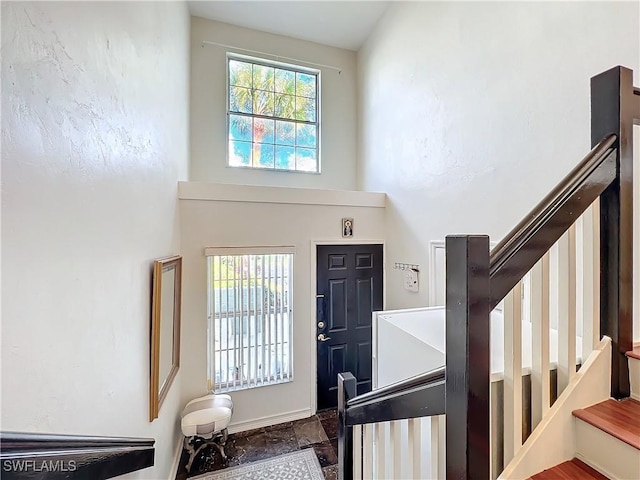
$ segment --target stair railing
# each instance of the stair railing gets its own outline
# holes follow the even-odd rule
[[[388,478],[385,474],[388,467],[393,478],[401,478],[401,462],[407,463],[406,477],[419,479],[421,474],[420,459],[420,432],[421,426],[418,419],[445,414],[445,369],[442,367],[408,379],[355,397],[356,387],[356,379],[350,372],[338,374],[338,437],[339,479],[368,478]],[[402,427],[396,420],[407,420],[405,442],[401,440]],[[403,442],[407,444],[404,452],[399,451]],[[391,442],[386,441],[387,436],[391,437]],[[374,443],[376,448],[374,462]],[[386,465],[386,460],[392,460]]]
[[[628,366],[624,355],[632,346],[633,165],[632,134],[634,120],[640,123],[640,91],[632,86],[632,70],[617,67],[591,78],[592,140],[593,150],[543,201],[490,252],[488,236],[476,235],[449,236],[446,240],[446,475],[448,479],[494,479],[499,472],[491,471],[491,454],[490,428],[489,380],[490,376],[489,312],[505,298],[504,332],[505,348],[503,429],[505,466],[522,445],[521,280],[531,271],[532,296],[540,302],[532,311],[533,344],[541,350],[533,353],[532,394],[536,378],[538,398],[531,401],[538,406],[537,415],[548,406],[548,383],[548,336],[549,314],[554,312],[558,330],[558,395],[576,373],[576,311],[580,295],[586,319],[590,309],[599,308],[599,315],[593,315],[595,327],[585,320],[583,361],[594,339],[604,334],[612,339],[611,395],[617,399],[629,396]],[[599,271],[599,275],[577,277],[576,222],[589,208],[598,213],[599,231],[594,243],[587,232],[582,235],[582,259],[593,260],[581,273]],[[594,219],[589,211],[583,219],[581,228]],[[599,293],[599,302],[589,302],[594,291]],[[549,294],[555,295],[553,308],[549,307]],[[579,277],[583,288],[579,295],[576,288]],[[555,283],[555,289],[544,286],[547,281]],[[544,278],[553,269],[556,276]],[[585,244],[593,250],[585,252]]]
[[[494,479],[523,445],[521,339],[522,289],[526,287],[532,325],[531,428],[538,423],[554,399],[576,374],[576,319],[579,309],[582,316],[582,362],[603,334],[612,339],[612,396],[619,399],[629,395],[628,367],[624,355],[632,346],[633,167],[632,134],[634,122],[640,124],[640,89],[632,87],[632,71],[619,66],[591,78],[592,150],[547,197],[490,252],[488,235],[448,235],[446,242],[446,367],[360,396],[355,396],[355,378],[348,372],[338,377],[339,457],[339,479],[384,477],[387,453],[393,459],[402,447],[398,427],[392,422],[389,431],[379,427],[388,420],[409,419],[407,446],[410,473],[419,471],[419,438],[417,418],[446,414],[446,479]],[[491,445],[490,404],[490,312],[503,298],[505,351],[503,410],[503,445]],[[550,383],[549,344],[549,322],[552,317],[557,323],[559,341],[556,391]],[[500,450],[503,462],[492,465],[492,449]],[[372,460],[371,445],[377,443],[377,461]],[[437,438],[432,429],[432,448]],[[390,436],[389,453],[384,449]]]
[[[83,479],[107,479],[153,466],[155,453],[154,440],[146,438],[108,437],[12,432],[0,432],[0,469],[2,479],[68,479],[72,478]]]

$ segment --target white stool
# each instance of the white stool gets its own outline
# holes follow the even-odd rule
[[[218,449],[224,462],[228,459],[223,449],[227,439],[227,429],[233,413],[233,403],[229,395],[221,394],[209,394],[190,401],[185,407],[182,413],[181,426],[182,432],[185,437],[185,447],[190,456],[186,469],[189,473],[195,457],[207,446],[213,446]]]

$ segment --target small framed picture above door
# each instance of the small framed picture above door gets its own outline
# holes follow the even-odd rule
[[[347,238],[352,237],[353,235],[353,218],[343,218],[342,221],[342,237]]]

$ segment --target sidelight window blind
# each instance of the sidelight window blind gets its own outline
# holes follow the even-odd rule
[[[208,343],[209,389],[218,392],[230,391],[250,388],[292,380],[292,284],[294,252],[292,247],[206,249],[208,272]]]

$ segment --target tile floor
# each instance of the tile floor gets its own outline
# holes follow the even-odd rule
[[[184,450],[175,480],[185,480],[190,476],[195,476],[207,472],[257,461],[307,448],[313,448],[321,466],[326,480],[337,480],[337,415],[335,410],[329,410],[305,419],[229,435],[225,449],[229,461],[223,465],[219,453],[215,450],[213,463],[208,469],[202,468],[197,459],[192,467],[190,475],[184,470],[189,455]]]

